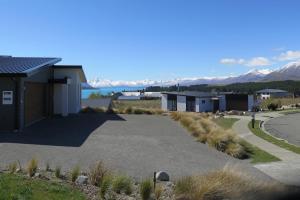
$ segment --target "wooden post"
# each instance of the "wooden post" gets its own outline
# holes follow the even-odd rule
[[[156,185],[156,172],[154,172],[153,181],[153,185],[155,191]]]

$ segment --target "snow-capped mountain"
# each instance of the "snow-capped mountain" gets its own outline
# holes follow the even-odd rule
[[[272,81],[293,80],[300,80],[300,61],[298,62],[293,62],[289,63],[281,68],[273,71],[268,69],[258,70],[252,70],[244,74],[238,76],[218,77],[210,77],[188,78],[174,79],[170,80],[160,81],[147,80],[127,81],[113,81],[105,79],[99,79],[99,78],[87,81],[92,87],[102,87],[123,86],[127,86],[131,87],[138,86],[169,86],[179,84],[183,86],[195,85],[200,84],[208,84],[212,85],[221,84],[242,83],[249,82]]]

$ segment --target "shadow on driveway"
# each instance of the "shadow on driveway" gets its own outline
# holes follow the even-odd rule
[[[96,113],[92,114],[83,114],[73,115],[66,117],[56,117],[48,119],[43,120],[32,125],[26,128],[20,133],[0,133],[0,143],[10,143],[33,144],[41,145],[64,146],[77,147],[81,146],[93,131],[102,125],[109,120],[126,121],[118,115],[114,114]]]

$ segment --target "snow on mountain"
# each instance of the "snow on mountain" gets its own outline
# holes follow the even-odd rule
[[[222,84],[240,83],[251,82],[269,81],[292,80],[300,80],[300,61],[298,62],[292,62],[287,64],[281,68],[277,70],[261,69],[263,70],[252,70],[244,74],[238,76],[218,77],[201,77],[173,79],[169,80],[160,81],[148,80],[126,81],[114,81],[105,79],[101,79],[97,78],[88,81],[89,84],[94,87],[101,87],[124,86],[132,87],[137,86],[169,86],[179,84],[183,86],[195,85],[200,84],[211,84],[209,85]]]

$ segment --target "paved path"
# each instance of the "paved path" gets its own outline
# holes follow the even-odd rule
[[[146,177],[152,177],[154,171],[160,170],[164,170],[170,173],[171,178],[202,173],[222,168],[229,163],[238,165],[244,170],[259,178],[265,178],[270,180],[270,177],[258,170],[248,163],[243,161],[238,160],[198,142],[178,123],[165,116],[135,115],[116,115],[94,114],[82,114],[65,118],[46,119],[28,128],[22,133],[16,134],[0,134],[0,165],[4,166],[11,162],[18,160],[24,164],[34,156],[40,161],[40,165],[44,165],[47,160],[53,168],[59,164],[65,170],[69,169],[78,164],[83,168],[87,168],[98,160],[102,160],[113,169],[137,178]]]
[[[240,120],[236,122],[233,126],[234,131],[240,135],[244,139],[250,143],[260,148],[281,159],[282,161],[277,162],[273,162],[265,164],[259,164],[255,165],[255,167],[277,180],[283,183],[291,185],[300,185],[300,155],[287,150],[283,149],[260,138],[253,134],[248,128],[248,124],[252,117],[242,116],[230,116],[236,118],[240,118]],[[266,120],[272,118],[282,116],[277,113],[261,113],[256,115],[256,119],[261,120]]]

